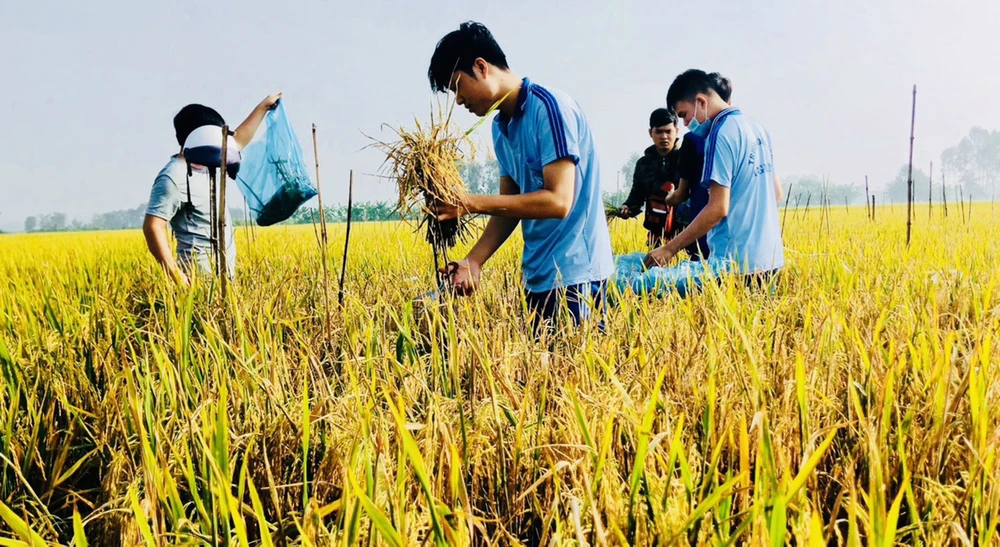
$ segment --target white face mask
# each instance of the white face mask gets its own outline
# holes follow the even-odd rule
[[[703,122],[699,122],[697,117],[698,109],[698,102],[696,97],[695,101],[695,109],[690,122],[687,125],[688,130],[693,132],[697,130],[699,126],[701,126]],[[707,114],[706,116],[706,122],[707,120]]]

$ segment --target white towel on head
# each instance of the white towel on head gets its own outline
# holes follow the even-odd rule
[[[183,155],[189,162],[211,168],[221,168],[222,127],[207,125],[194,129],[186,138],[183,149]],[[233,136],[228,135],[227,168],[234,168],[240,164],[241,156],[237,142]]]

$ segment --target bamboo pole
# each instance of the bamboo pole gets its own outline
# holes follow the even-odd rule
[[[219,197],[219,211],[217,212],[218,222],[219,250],[219,269],[221,273],[221,293],[224,302],[227,298],[229,273],[228,265],[227,246],[227,236],[226,232],[227,224],[226,220],[227,216],[226,212],[227,202],[226,198],[227,178],[228,132],[228,125],[222,126],[222,140],[219,175],[220,176]]]
[[[932,201],[933,179],[933,160],[930,163],[930,171],[928,189],[928,220],[930,221],[932,218]]]
[[[210,236],[212,251],[213,271],[217,277],[219,274],[219,255],[218,251],[217,210],[218,201],[217,198],[217,185],[216,172],[214,168],[208,168],[209,180],[210,204],[209,208],[210,224]]]
[[[871,221],[873,217],[872,215],[873,211],[869,209],[868,205],[870,200],[869,195],[869,182],[868,177],[869,176],[865,175],[865,207],[867,216]]]
[[[871,220],[875,222],[875,216],[876,198],[874,194],[871,197]]]
[[[312,126],[312,137],[314,149],[314,155],[316,176],[317,194],[320,224],[320,235],[319,239],[321,255],[323,278],[324,322],[324,329],[329,343],[330,339],[329,278],[327,252],[328,237],[325,216],[325,210],[323,205],[320,172],[320,165],[318,152],[317,129],[315,122]]]
[[[948,215],[947,201],[946,194],[946,173],[942,170],[942,196],[943,214],[946,219]]]
[[[341,309],[343,305],[344,284],[348,254],[352,216],[353,194],[353,170],[350,170],[349,189],[346,224],[346,234],[339,283],[338,302]]]
[[[791,183],[789,186],[784,207],[782,222],[782,233],[784,233],[785,222],[787,218],[788,207],[791,195],[791,191],[794,183]]]
[[[959,199],[958,199],[960,207],[960,215],[964,224],[965,218],[965,207],[964,192],[961,185],[958,186],[959,194]]]
[[[917,88],[915,84],[913,87],[913,102],[911,118],[910,148],[909,157],[908,180],[907,227],[907,237],[906,242],[908,247],[911,239],[913,199],[914,197],[913,190],[913,180],[912,176],[913,154],[915,122],[916,98]]]

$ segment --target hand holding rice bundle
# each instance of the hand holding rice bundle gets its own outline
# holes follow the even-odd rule
[[[398,209],[405,214],[419,211],[422,215],[421,226],[427,225],[427,239],[435,248],[444,251],[454,246],[466,233],[468,217],[438,221],[433,211],[434,204],[441,203],[460,207],[467,190],[459,172],[459,167],[466,159],[463,147],[467,147],[471,153],[475,151],[466,132],[459,131],[450,121],[450,111],[446,118],[439,107],[437,117],[432,113],[429,124],[422,124],[416,119],[413,131],[403,128],[393,129],[400,139],[392,143],[379,142],[375,144],[388,155],[382,169],[390,177],[395,179],[399,194]]]

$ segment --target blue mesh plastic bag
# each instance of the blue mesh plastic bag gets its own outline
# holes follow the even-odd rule
[[[727,260],[683,261],[672,267],[655,267],[646,269],[642,263],[646,253],[632,253],[615,257],[616,269],[613,279],[620,291],[631,291],[636,294],[663,297],[671,291],[676,291],[683,297],[698,290],[706,279],[713,278],[733,270],[735,264]]]
[[[279,100],[275,108],[266,114],[264,123],[248,146],[242,151],[242,163],[237,178],[238,185],[258,225],[269,226],[287,219],[304,203],[316,195],[317,191],[309,176],[301,147],[288,121],[283,104],[284,100]]]

